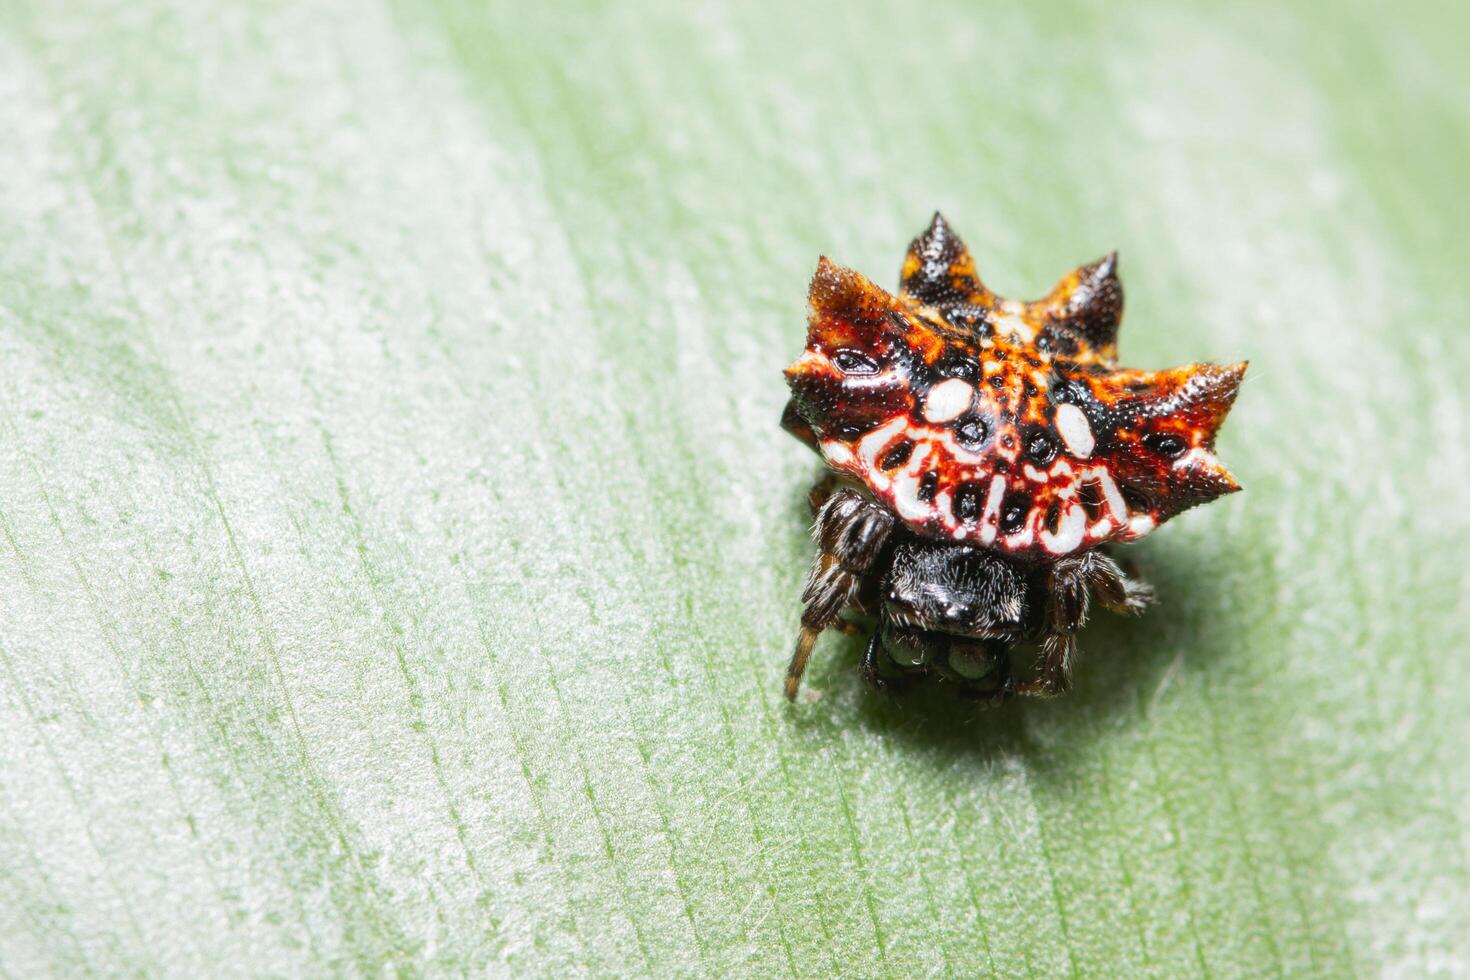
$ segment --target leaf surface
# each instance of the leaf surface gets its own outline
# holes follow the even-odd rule
[[[1463,14],[1429,3],[1185,8],[1158,2],[983,11],[976,5],[742,5],[198,4],[146,1],[0,6],[0,967],[6,975],[431,973],[781,975],[1463,975],[1470,971],[1470,657],[1470,457],[1464,175],[1470,164],[1470,84]],[[784,366],[802,345],[806,278],[823,252],[892,286],[905,245],[938,206],[963,234],[994,289],[1037,296],[1063,271],[1117,247],[1129,296],[1122,359],[1142,367],[1250,358],[1250,373],[1219,450],[1248,491],[1182,517],[1128,552],[1161,595],[1142,621],[1094,620],[1072,695],[979,714],[937,690],[890,702],[862,689],[855,639],[823,638],[808,682],[823,697],[787,707],[779,693],[809,547],[804,500],[816,460],[778,428]]]

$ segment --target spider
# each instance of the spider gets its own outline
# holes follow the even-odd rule
[[[1093,599],[1110,611],[1139,615],[1152,600],[1152,588],[1126,574],[1103,546],[1137,540],[1177,513],[1241,488],[1213,454],[1215,437],[1237,394],[1247,365],[1193,364],[1159,373],[1118,368],[1116,338],[1123,302],[1115,253],[1069,273],[1045,298],[1029,303],[999,298],[981,283],[968,250],[939,213],[910,246],[896,296],[823,257],[811,284],[807,347],[785,374],[792,393],[781,424],[823,458],[830,472],[811,492],[818,549],[804,592],[801,630],[787,674],[786,695],[794,699],[817,636],[828,627],[856,629],[838,615],[849,606],[877,617],[863,659],[863,675],[874,686],[886,686],[895,673],[932,672],[961,681],[967,692],[992,702],[1016,694],[1052,696],[1069,689],[1080,628]],[[1009,665],[1012,645],[1029,637],[1040,646],[1035,677],[1017,683]]]

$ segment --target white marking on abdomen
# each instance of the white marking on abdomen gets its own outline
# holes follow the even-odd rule
[[[903,520],[919,520],[933,515],[933,505],[919,499],[917,493],[921,478],[906,473],[892,480],[892,497],[894,509]]]
[[[1089,457],[1095,446],[1095,438],[1085,415],[1078,406],[1068,403],[1057,407],[1055,415],[1055,424],[1059,434],[1069,450],[1073,455],[1083,458]]]
[[[1010,334],[1020,340],[1028,343],[1034,340],[1034,329],[1023,320],[1021,315],[1023,307],[1020,302],[1012,300],[1003,300],[991,316],[991,324],[997,335]]]
[[[864,436],[857,444],[856,454],[857,460],[848,466],[848,470],[856,470],[858,475],[866,478],[874,490],[880,493],[886,493],[890,488],[891,482],[888,476],[876,466],[876,457],[891,444],[895,436],[907,427],[907,417],[899,416]]]
[[[894,436],[907,426],[907,417],[899,416],[866,435],[858,443],[857,454],[865,465],[871,469],[876,467],[876,456],[888,447]]]
[[[920,442],[901,472],[892,480],[892,500],[894,509],[904,520],[919,520],[934,516],[934,505],[918,499],[918,489],[925,471],[924,464],[933,448],[929,442]]]
[[[1097,467],[1092,470],[1091,474],[1101,488],[1105,499],[1114,519],[1121,523],[1127,519],[1128,513],[1125,501],[1109,472],[1105,468]]]
[[[1007,547],[1014,549],[1024,548],[1032,542],[1034,535],[1034,525],[1039,515],[1039,509],[1034,507],[1027,514],[1026,522],[1021,530],[1010,535],[1005,538]]]
[[[1004,495],[1006,485],[1003,477],[997,475],[992,478],[987,494],[986,502],[979,520],[981,525],[979,534],[982,544],[987,546],[994,542],[997,532],[997,519]]]
[[[923,409],[926,420],[936,424],[948,422],[960,416],[970,407],[974,397],[974,388],[967,382],[958,378],[950,378],[934,386],[925,398]]]
[[[952,528],[956,536],[962,536],[964,529],[953,516],[951,491],[946,488],[937,491],[933,502],[935,513],[943,527]]]
[[[1058,531],[1055,535],[1043,528],[1040,533],[1040,541],[1045,548],[1054,554],[1064,554],[1073,551],[1082,543],[1086,525],[1086,515],[1081,505],[1073,504],[1063,512]]]
[[[846,443],[833,439],[821,441],[822,452],[825,459],[834,466],[841,468],[851,465],[855,458],[853,451]]]
[[[982,521],[992,521],[998,516],[1006,486],[1004,478],[998,475],[993,477],[988,491],[986,503],[982,513]]]

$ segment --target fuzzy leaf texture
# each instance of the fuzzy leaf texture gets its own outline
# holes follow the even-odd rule
[[[123,975],[1463,976],[1470,972],[1470,578],[1470,344],[1463,176],[1470,170],[1470,75],[1463,4],[1392,4],[668,4],[29,2],[0,3],[0,974],[13,977]],[[780,697],[810,545],[804,497],[818,463],[779,427],[785,366],[804,344],[806,285],[822,253],[894,289],[905,246],[938,207],[962,230],[988,286],[1025,299],[1115,247],[1128,294],[1120,360],[1141,368],[1250,359],[1250,373],[1218,446],[1246,491],[1176,519],[1125,553],[1158,588],[1159,605],[1136,622],[1094,615],[1070,696],[979,713],[937,689],[890,701],[863,689],[857,638],[823,635],[807,683],[823,697],[789,706]]]

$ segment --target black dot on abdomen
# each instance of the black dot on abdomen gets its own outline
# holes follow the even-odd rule
[[[1089,480],[1081,485],[1078,491],[1077,498],[1083,509],[1089,523],[1097,522],[1104,514],[1105,499],[1101,490],[1095,481]]]
[[[975,415],[967,415],[958,420],[954,426],[954,438],[959,445],[968,450],[976,450],[983,446],[989,435],[988,427],[983,419]]]
[[[963,353],[957,352],[945,356],[935,366],[936,373],[945,378],[957,378],[968,381],[973,382],[979,378],[981,373],[978,362],[972,357]]]
[[[920,480],[916,495],[918,499],[926,503],[932,502],[936,492],[939,478],[937,471],[931,470],[924,474]]]
[[[913,443],[905,440],[887,451],[879,461],[879,467],[886,471],[894,470],[904,465],[910,458],[913,448]]]
[[[1029,460],[1039,466],[1048,464],[1057,454],[1058,449],[1057,444],[1047,433],[1040,431],[1035,431],[1027,437],[1025,445],[1025,453]]]
[[[982,501],[982,492],[981,485],[976,483],[964,483],[957,488],[954,495],[953,512],[956,519],[964,524],[973,524],[978,518],[981,511]]]
[[[1027,514],[1028,497],[1021,494],[1014,494],[1006,497],[1002,504],[1000,519],[1000,529],[1002,533],[1009,535],[1020,531],[1024,526]]]
[[[1128,510],[1134,514],[1148,513],[1153,508],[1152,500],[1145,494],[1128,485],[1120,485],[1121,494]]]

